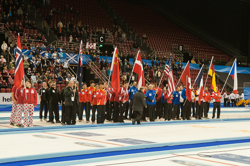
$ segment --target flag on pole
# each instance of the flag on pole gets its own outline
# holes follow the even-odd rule
[[[203,66],[200,70],[200,71],[197,76],[196,81],[197,86],[199,87],[198,92],[199,96],[198,99],[198,103],[201,104],[201,100],[203,97]]]
[[[132,72],[137,73],[138,77],[138,88],[139,90],[141,86],[145,86],[145,82],[144,75],[143,67],[141,59],[141,54],[139,50],[137,54],[137,59],[135,61],[134,68]]]
[[[115,48],[113,56],[111,68],[112,76],[111,81],[111,85],[113,88],[115,93],[118,94],[120,90],[120,81],[119,66],[118,50],[119,49]]]
[[[169,59],[165,67],[164,72],[168,78],[168,88],[169,94],[170,94],[175,91],[176,91],[175,83],[174,80],[172,66],[172,61],[171,56],[170,54]]]
[[[236,58],[233,64],[230,72],[229,75],[233,77],[232,78],[234,81],[234,89],[233,87],[234,94],[237,94],[238,83],[237,74],[237,61]]]
[[[18,87],[21,85],[21,82],[24,76],[24,69],[22,56],[21,43],[20,39],[20,35],[18,33],[18,37],[16,51],[16,56],[15,69],[14,84],[17,88]]]
[[[213,92],[217,92],[216,85],[215,75],[215,71],[213,63],[211,63],[209,70],[209,76],[213,77],[212,78],[211,89],[215,91]]]
[[[189,64],[188,62],[181,76],[181,79],[183,83],[186,87],[186,96],[189,101],[191,101],[191,82],[190,71]]]
[[[81,40],[79,54],[78,61],[77,76],[79,83],[79,93],[81,91],[82,85],[82,45],[83,47],[82,42]]]

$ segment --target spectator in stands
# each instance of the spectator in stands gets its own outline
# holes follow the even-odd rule
[[[23,63],[25,73],[26,73],[30,65],[27,59],[25,59]]]
[[[7,51],[8,47],[5,41],[4,40],[1,46],[2,51]]]
[[[23,11],[21,7],[17,10],[17,13],[20,20],[23,16]]]
[[[67,71],[65,70],[64,69],[62,75],[63,79],[66,79],[67,75]]]
[[[2,70],[3,78],[7,83],[9,76],[9,71],[8,71],[6,66],[4,67],[3,68],[3,72]]]
[[[14,83],[14,82],[13,78],[9,75],[8,82],[8,87],[11,88],[13,87]]]
[[[136,41],[135,43],[134,41],[133,48],[137,49],[139,47]]]
[[[66,82],[71,81],[71,76],[72,75],[68,74],[66,80]]]
[[[55,50],[53,54],[52,53],[52,57],[55,61],[57,58],[57,52]]]
[[[66,70],[67,72],[69,65],[69,64],[67,60],[65,59],[63,66],[64,70]]]
[[[42,66],[44,71],[46,71],[49,66],[49,59],[48,61],[46,57],[44,57],[44,59],[42,61]]]
[[[2,56],[4,55],[1,55],[0,64],[0,71],[2,71],[4,66],[5,64],[6,66],[6,59]]]
[[[13,79],[14,77],[15,71],[15,67],[11,67],[11,69],[9,73],[10,74]]]
[[[159,68],[158,68],[156,72],[155,73],[155,82],[158,83],[159,79],[161,76],[161,72]]]
[[[105,68],[106,67],[103,67],[101,73],[102,71],[102,76],[105,77],[107,77],[107,72]]]
[[[178,67],[178,71],[181,71],[183,65],[181,61],[179,61]]]
[[[30,79],[32,74],[31,68],[28,68],[28,70],[26,72],[27,77]]]
[[[194,59],[193,57],[191,61],[192,64],[196,64],[195,60]]]
[[[36,84],[37,83],[37,79],[35,74],[33,72],[31,76],[31,81],[32,85]]]
[[[59,54],[61,52],[63,52],[63,49],[61,45],[58,49]]]
[[[59,28],[63,28],[63,24],[61,20],[57,23],[57,27]]]
[[[49,48],[49,52],[50,50],[52,55],[53,54],[55,49],[52,45],[52,43]]]
[[[58,72],[58,76],[57,80],[59,84],[62,84],[63,83],[63,79],[60,72],[59,74]]]

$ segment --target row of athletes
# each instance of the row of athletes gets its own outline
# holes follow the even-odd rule
[[[90,81],[90,87],[87,87],[86,83],[83,83],[83,88],[79,91],[79,87],[75,87],[73,81],[68,82],[66,87],[59,94],[59,90],[56,87],[56,82],[49,82],[49,88],[44,81],[43,86],[39,91],[40,107],[40,120],[42,121],[43,108],[45,107],[44,120],[47,121],[47,114],[49,109],[49,122],[54,123],[54,114],[55,116],[56,123],[71,125],[76,123],[76,114],[78,117],[80,123],[83,119],[84,110],[87,124],[90,120],[90,111],[92,111],[92,116],[91,121],[95,124],[95,115],[97,110],[97,123],[104,123],[104,120],[116,122],[124,122],[124,119],[130,119],[134,118],[132,108],[136,103],[132,103],[133,96],[138,91],[136,81],[128,90],[128,83],[125,82],[116,96],[113,88],[108,87],[107,82],[99,84],[95,84],[94,81]],[[156,89],[152,84],[145,87],[143,91],[147,105],[141,114],[141,120],[145,122],[147,116],[148,121],[163,120],[169,120],[173,119],[180,120],[179,116],[181,111],[181,118],[189,120],[191,117],[191,107],[193,107],[193,117],[200,120],[204,116],[206,119],[209,108],[209,102],[211,101],[211,97],[206,87],[204,93],[204,97],[200,105],[198,102],[198,94],[192,90],[192,100],[190,103],[186,98],[186,88],[181,86],[177,87],[177,91],[169,94],[166,86],[162,89],[158,87]],[[13,99],[13,108],[10,120],[11,125],[15,124],[20,127],[22,126],[21,122],[22,110],[24,110],[24,127],[33,126],[33,119],[32,119],[34,108],[36,105],[36,92],[30,85],[28,80],[25,88],[23,85],[17,88],[13,87],[12,91]],[[219,92],[211,94],[215,101],[214,103],[213,118],[215,117],[215,109],[218,108],[217,118],[220,118],[220,102],[221,96]],[[33,100],[27,100],[30,102],[26,103],[23,100],[28,92],[29,89],[30,94],[34,94]],[[62,104],[62,114],[61,121],[59,121],[59,109],[58,104]],[[30,112],[29,118],[27,122],[26,116]],[[29,104],[28,108],[25,104]],[[25,93],[22,93],[24,88]],[[196,105],[196,112],[195,109],[195,103]]]

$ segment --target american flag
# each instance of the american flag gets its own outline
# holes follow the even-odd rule
[[[164,72],[167,76],[168,78],[168,89],[169,93],[171,93],[175,91],[176,91],[176,89],[173,75],[172,64],[171,56],[170,54],[168,62],[165,67]]]

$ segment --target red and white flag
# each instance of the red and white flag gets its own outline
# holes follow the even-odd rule
[[[181,76],[181,79],[183,83],[186,87],[186,96],[189,102],[190,100],[191,102],[191,80],[190,73],[189,62],[188,62]]]
[[[113,55],[113,57],[111,67],[112,76],[111,81],[111,85],[114,90],[115,94],[117,95],[119,93],[120,89],[120,81],[119,66],[118,50],[116,47]]]
[[[14,84],[17,88],[18,87],[21,85],[21,82],[24,76],[24,69],[22,55],[21,44],[20,40],[20,36],[18,33],[18,37],[16,51],[16,56],[15,69]]]
[[[136,73],[138,76],[138,90],[139,90],[141,86],[145,86],[144,72],[142,63],[140,49],[137,54],[137,59],[135,61],[134,68],[132,72]]]

